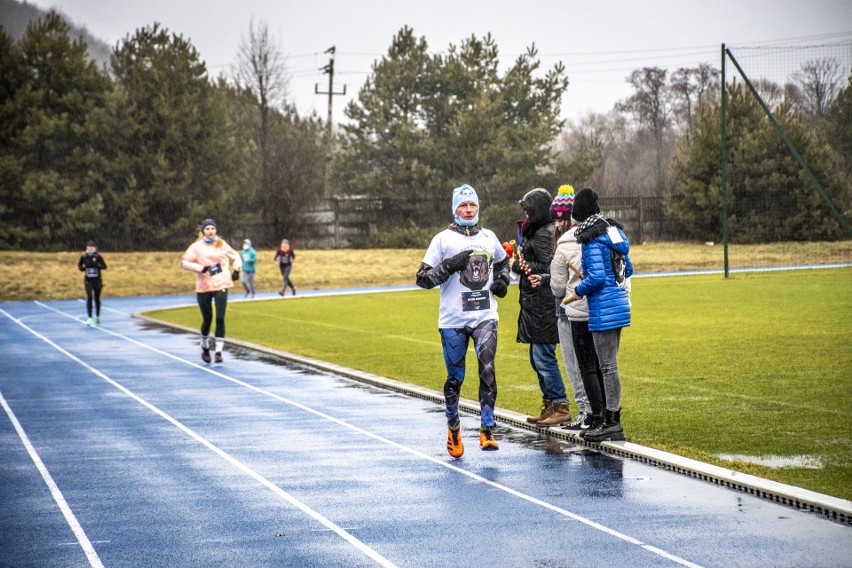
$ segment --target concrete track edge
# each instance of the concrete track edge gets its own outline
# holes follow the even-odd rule
[[[821,515],[833,521],[852,526],[852,502],[816,492],[716,466],[667,452],[627,442],[588,443],[574,433],[554,427],[543,429],[527,423],[525,415],[511,411],[496,408],[494,417],[502,424],[587,446],[603,452],[641,461],[645,463],[754,495],[758,497]],[[294,363],[340,375],[362,382],[411,396],[443,404],[444,398],[443,393],[392,379],[235,339],[228,338],[227,343],[283,359]],[[147,316],[140,313],[133,313],[132,317],[163,326],[196,334],[198,330]],[[460,410],[479,416],[479,403],[463,398],[460,402]]]

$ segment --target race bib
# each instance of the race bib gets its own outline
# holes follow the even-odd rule
[[[218,263],[211,265],[208,270],[208,275],[212,277],[222,273],[222,269],[221,264]]]
[[[100,272],[98,268],[86,268],[85,275],[86,273],[86,277],[92,278],[96,278],[100,276]]]
[[[462,311],[466,312],[487,310],[490,309],[490,293],[486,290],[480,290],[478,291],[462,292]]]

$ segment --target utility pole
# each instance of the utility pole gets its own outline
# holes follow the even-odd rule
[[[315,83],[315,94],[324,94],[328,95],[328,112],[326,141],[327,151],[325,169],[325,195],[328,196],[330,192],[329,183],[330,173],[329,169],[330,167],[332,144],[332,103],[334,95],[346,95],[346,87],[344,84],[342,92],[335,92],[333,87],[334,69],[334,58],[336,47],[332,46],[323,53],[332,54],[328,64],[320,69],[329,76],[328,85],[328,92],[323,92],[319,91],[318,84]]]

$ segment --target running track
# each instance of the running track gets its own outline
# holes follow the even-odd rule
[[[0,382],[0,567],[234,567],[288,566],[304,568],[388,566],[412,567],[735,566],[852,566],[852,528],[809,513],[630,460],[504,426],[497,430],[500,452],[480,452],[477,442],[478,417],[462,417],[466,454],[454,461],[444,451],[445,423],[441,406],[238,348],[228,348],[224,365],[204,365],[198,356],[197,337],[140,321],[129,314],[177,299],[105,299],[102,328],[84,327],[85,308],[79,301],[0,303],[0,342],[3,355]]]

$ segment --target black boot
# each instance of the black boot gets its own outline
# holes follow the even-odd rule
[[[605,418],[604,422],[600,427],[587,430],[583,440],[595,443],[606,441],[623,441],[625,437],[620,421],[620,409],[615,411],[606,410],[604,414]]]
[[[584,439],[587,435],[593,431],[602,427],[604,423],[604,410],[599,412],[593,412],[591,415],[591,422],[588,428],[580,432],[580,437]]]

